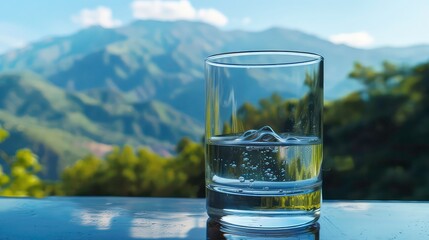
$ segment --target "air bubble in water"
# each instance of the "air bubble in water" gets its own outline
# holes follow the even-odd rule
[[[269,187],[264,187],[263,190],[269,190]]]
[[[231,164],[231,167],[234,168],[236,167],[236,164]]]
[[[269,162],[265,162],[265,165],[269,165]]]
[[[240,182],[244,182],[245,180],[245,178],[241,176],[240,175],[239,180]]]
[[[253,182],[254,182],[254,179],[251,179],[248,181]]]

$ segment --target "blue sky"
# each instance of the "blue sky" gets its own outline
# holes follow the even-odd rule
[[[30,42],[39,40],[50,36],[70,34],[90,25],[98,24],[107,27],[117,27],[138,19],[154,19],[170,21],[181,19],[207,22],[225,30],[238,29],[250,31],[258,31],[274,26],[300,30],[337,43],[342,43],[361,48],[369,48],[383,46],[405,46],[417,44],[429,44],[429,0],[366,0],[354,1],[326,0],[322,1],[314,0],[205,0],[76,0],[69,1],[63,0],[16,0],[10,1],[0,0],[0,53],[13,48],[21,47]]]

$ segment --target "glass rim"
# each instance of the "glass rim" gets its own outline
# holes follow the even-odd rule
[[[315,53],[300,51],[273,50],[259,50],[257,51],[247,51],[227,52],[211,55],[205,59],[205,63],[212,66],[223,67],[247,68],[252,67],[258,68],[269,67],[282,67],[299,66],[319,63],[323,61],[323,57],[320,55]],[[235,57],[246,56],[257,56],[259,55],[268,55],[291,56],[295,56],[308,57],[308,60],[300,61],[288,61],[272,63],[226,63],[217,61],[215,60]]]

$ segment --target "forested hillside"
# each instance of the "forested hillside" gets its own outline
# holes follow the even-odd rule
[[[429,166],[429,156],[427,139],[429,135],[429,63],[404,68],[385,62],[380,71],[357,63],[350,74],[351,78],[362,83],[366,88],[338,100],[326,102],[324,112],[324,155],[323,170],[324,186],[323,195],[325,199],[378,199],[429,200],[429,179],[427,173]],[[11,175],[2,172],[0,176],[0,188],[3,193],[11,194],[11,189],[16,192],[23,188],[24,193],[37,196],[45,194],[143,196],[183,196],[187,197],[204,196],[204,152],[202,143],[196,143],[184,138],[176,145],[177,157],[163,157],[147,149],[134,150],[128,146],[116,148],[103,159],[90,155],[78,161],[72,166],[65,169],[60,182],[55,184],[42,182],[35,176],[40,167],[29,152],[20,152],[14,157],[4,158],[12,169]],[[274,95],[267,99],[261,99],[258,105],[246,104],[239,109],[243,118],[252,116],[251,128],[256,128],[261,124],[268,122],[280,130],[286,119],[279,116],[278,111],[298,102],[290,102]],[[0,138],[8,137],[6,131],[0,131]]]

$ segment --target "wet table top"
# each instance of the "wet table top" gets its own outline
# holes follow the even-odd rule
[[[248,234],[242,233],[226,233],[216,222],[209,220],[205,212],[205,199],[149,198],[86,197],[85,197],[51,197],[43,199],[9,198],[0,198],[0,239],[153,239],[289,239],[425,239],[429,239],[429,202],[394,202],[362,201],[324,201],[320,218],[318,223],[308,228],[297,231],[287,231],[272,235],[257,233]]]

